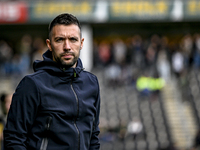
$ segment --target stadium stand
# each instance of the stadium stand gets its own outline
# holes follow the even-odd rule
[[[140,150],[157,150],[166,149],[172,146],[176,146],[183,149],[189,148],[192,146],[194,137],[200,122],[199,117],[200,113],[199,108],[199,100],[198,102],[199,94],[199,71],[191,69],[188,75],[183,74],[181,78],[177,78],[173,72],[170,80],[166,82],[165,86],[157,92],[149,94],[148,92],[144,94],[137,90],[135,85],[136,79],[140,76],[137,67],[141,68],[145,67],[147,69],[145,64],[141,64],[141,66],[135,66],[135,61],[128,70],[132,67],[132,73],[135,75],[127,80],[119,79],[119,82],[110,82],[107,77],[108,65],[104,66],[98,66],[99,64],[93,68],[92,72],[98,76],[101,90],[101,105],[100,124],[101,132],[100,136],[101,142],[101,150],[127,150],[131,149]],[[136,118],[139,119],[143,125],[142,132],[138,134],[134,140],[131,136],[127,135],[127,127],[130,122]],[[16,87],[18,81],[15,75],[7,76],[1,75],[1,91],[12,90]],[[182,80],[185,78],[187,84],[183,85]],[[145,61],[145,58],[141,59]]]
[[[167,146],[170,142],[169,132],[168,131],[169,129],[166,123],[165,116],[163,108],[162,98],[159,93],[157,100],[153,101],[148,97],[142,96],[134,89],[130,87],[125,86],[117,87],[111,87],[105,86],[103,79],[103,73],[99,70],[95,70],[94,72],[100,80],[101,94],[101,114],[102,124],[101,128],[105,128],[102,131],[107,130],[107,131],[111,130],[113,138],[113,140],[109,141],[102,141],[102,149],[111,149],[120,150],[125,149],[127,150],[135,148],[137,150],[142,150],[146,149],[153,150]],[[127,126],[130,121],[136,117],[140,119],[143,125],[143,131],[138,136],[135,141],[131,138],[127,136],[124,140],[120,140],[120,130]],[[103,132],[100,136],[104,136]]]

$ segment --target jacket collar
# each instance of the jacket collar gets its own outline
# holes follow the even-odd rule
[[[64,78],[75,78],[79,76],[80,76],[80,74],[83,69],[82,62],[80,58],[79,58],[77,62],[77,66],[74,68],[66,68],[64,69],[60,67],[58,63],[54,62],[52,59],[52,52],[49,50],[47,50],[43,55],[43,60],[38,60],[34,61],[33,66],[34,71],[36,72],[40,70],[44,70],[56,76]]]

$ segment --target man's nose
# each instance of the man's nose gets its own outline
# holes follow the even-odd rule
[[[68,40],[65,40],[64,45],[64,49],[66,50],[70,50],[71,48],[70,44]]]

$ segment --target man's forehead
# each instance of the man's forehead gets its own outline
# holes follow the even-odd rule
[[[64,35],[62,36],[67,35],[76,36],[80,36],[80,30],[78,26],[74,24],[68,25],[64,25],[60,24],[62,25],[58,24],[60,25],[55,25],[52,29],[52,35],[56,36],[59,35]]]

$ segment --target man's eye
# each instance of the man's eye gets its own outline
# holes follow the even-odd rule
[[[70,39],[72,42],[76,42],[78,40],[76,38],[72,38]]]
[[[64,40],[62,39],[57,39],[56,42],[62,42]]]

